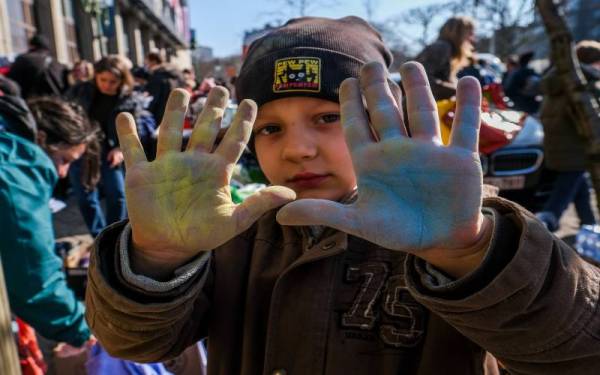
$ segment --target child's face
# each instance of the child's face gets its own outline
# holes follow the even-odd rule
[[[253,131],[255,139],[255,149],[262,170],[272,184],[285,186],[294,190],[299,198],[313,198],[338,200],[353,190],[356,185],[356,178],[340,120],[340,104],[322,99],[303,97],[291,97],[268,102],[259,108]]]

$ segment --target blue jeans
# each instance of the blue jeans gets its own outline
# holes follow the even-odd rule
[[[125,198],[124,172],[122,166],[111,168],[106,160],[106,154],[102,154],[101,177],[99,183],[94,190],[87,191],[81,183],[81,160],[76,161],[71,165],[69,173],[71,185],[78,199],[79,209],[92,236],[96,237],[104,227],[127,217]],[[105,198],[107,211],[105,216],[100,203],[99,190],[101,190]]]
[[[576,211],[582,225],[592,225],[596,223],[590,200],[589,184],[584,171],[578,171],[574,172],[561,172],[557,173],[557,177],[552,191],[549,198],[544,207],[543,211],[547,211],[553,213],[557,221],[560,219],[563,213],[571,202],[575,204]]]

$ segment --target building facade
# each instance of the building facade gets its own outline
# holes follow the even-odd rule
[[[106,54],[119,54],[127,56],[136,65],[143,65],[145,55],[152,50],[160,50],[169,61],[183,67],[191,66],[191,57],[189,49],[190,32],[187,0],[0,0],[0,56],[12,57],[27,50],[27,40],[37,32],[46,35],[50,41],[53,54],[62,63],[70,65],[80,59],[95,61]]]

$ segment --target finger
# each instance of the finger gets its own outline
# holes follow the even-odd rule
[[[400,87],[397,83],[392,80],[388,78],[388,84],[390,88],[392,95],[397,106],[400,110],[402,107],[402,91]],[[404,116],[402,111],[401,110],[400,114],[403,120],[404,120]]]
[[[237,227],[240,232],[247,229],[263,215],[270,210],[281,206],[295,199],[296,195],[294,191],[288,188],[281,186],[270,186],[255,193],[246,198],[241,204],[236,207],[233,214],[236,219]]]
[[[372,127],[377,133],[380,139],[384,139],[398,136],[406,134],[401,116],[401,112],[396,103],[387,81],[387,71],[381,63],[376,62],[372,62],[363,66],[360,73],[360,85],[366,99]]]
[[[374,141],[369,125],[368,118],[362,100],[362,95],[358,80],[354,78],[348,78],[341,83],[340,90],[340,103],[341,121],[343,125],[346,139],[350,151],[354,150],[358,147],[363,144],[369,143]]]
[[[181,151],[182,139],[182,133],[185,115],[189,99],[189,93],[182,89],[176,89],[170,92],[163,118],[159,128],[156,158],[159,158],[166,153],[174,151],[177,152]]]
[[[197,150],[206,152],[210,152],[212,149],[221,126],[221,121],[223,116],[224,110],[228,104],[229,98],[229,91],[222,87],[218,86],[212,89],[209,93],[205,105],[194,126],[187,148],[187,150]]]
[[[450,145],[454,147],[460,147],[474,152],[478,152],[481,106],[481,88],[478,80],[473,77],[464,77],[459,80],[457,90],[457,101],[455,117],[453,123],[450,138]]]
[[[430,141],[441,144],[441,137],[436,103],[431,90],[426,73],[422,65],[416,62],[409,62],[402,65],[400,69],[404,88],[406,92],[408,122],[410,126],[411,137]]]
[[[356,233],[357,225],[351,210],[348,205],[328,200],[320,199],[300,199],[287,204],[278,211],[277,216],[277,220],[281,225],[300,226],[309,226],[314,225],[325,226],[349,233]]]
[[[407,120],[406,107],[406,102],[403,102],[403,97],[402,88],[394,81],[388,78],[388,83],[397,106],[400,110],[400,115],[403,121],[403,128],[404,134],[407,134],[407,136],[411,136],[410,127],[410,123],[407,123],[406,118]]]
[[[237,162],[240,157],[250,138],[253,124],[255,120],[257,111],[257,107],[255,102],[251,100],[243,100],[238,107],[238,110],[230,127],[227,131],[222,141],[214,152],[224,157],[227,161],[233,164]]]
[[[135,121],[132,115],[126,112],[120,112],[116,119],[116,128],[121,150],[123,152],[126,168],[130,169],[135,165],[143,162],[147,162],[146,156],[138,136]]]

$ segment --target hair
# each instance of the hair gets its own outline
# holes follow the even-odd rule
[[[114,58],[120,60],[125,67],[126,67],[130,72],[133,67],[134,66],[132,61],[126,56],[117,54],[110,54],[109,57]]]
[[[97,183],[100,177],[100,142],[101,134],[97,125],[89,120],[84,111],[80,106],[72,102],[67,102],[55,97],[45,96],[35,98],[28,101],[28,105],[36,123],[38,132],[44,132],[45,136],[43,143],[38,145],[44,149],[50,149],[59,145],[77,146],[83,144],[87,145],[83,160],[82,182],[87,189],[92,189]]]
[[[50,44],[48,39],[45,35],[39,34],[35,35],[29,39],[29,45],[34,48],[36,49],[40,49],[49,50],[50,48]]]
[[[453,47],[453,58],[461,58],[465,57],[465,51],[463,51],[463,44],[470,34],[474,32],[475,28],[475,24],[473,19],[467,16],[455,16],[448,19],[440,29],[439,38],[447,41],[451,43]]]
[[[600,61],[600,42],[592,40],[584,40],[577,43],[576,47],[576,51],[577,57],[580,62],[584,64],[593,64]]]
[[[131,69],[131,73],[133,76],[135,78],[147,80],[149,79],[151,75],[150,72],[144,67],[136,66]]]
[[[473,33],[475,28],[475,24],[473,19],[467,16],[455,16],[448,19],[440,29],[439,35],[438,39],[444,40],[451,44],[452,48],[452,53],[450,63],[450,76],[455,77],[459,70],[469,65],[468,59],[471,55],[471,51],[464,42],[468,39],[469,34]]]
[[[134,80],[132,75],[125,61],[121,57],[114,55],[109,55],[111,56],[104,57],[97,61],[94,66],[95,75],[105,72],[109,72],[116,76],[117,78],[121,80],[120,91],[122,92],[129,93],[132,89],[134,85]]]
[[[161,64],[165,61],[164,60],[160,52],[158,51],[153,51],[148,53],[147,58],[148,61],[153,63],[156,64]]]
[[[74,70],[76,66],[81,66],[82,68],[85,72],[84,80],[90,80],[94,78],[94,65],[90,62],[86,60],[78,60],[74,65],[72,70]]]
[[[526,67],[532,59],[534,57],[535,53],[534,51],[527,51],[519,56],[518,60],[518,64],[523,67]]]

